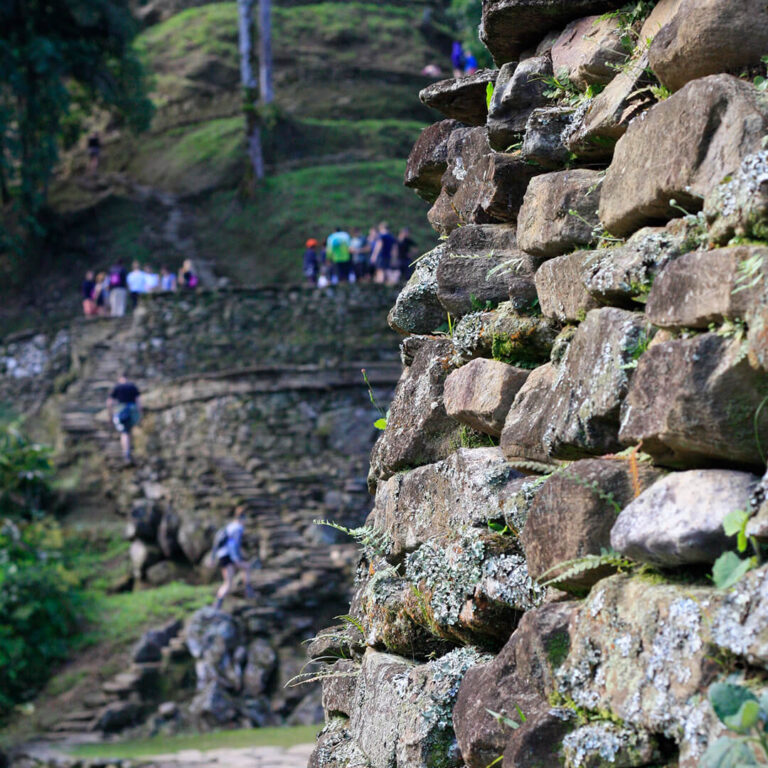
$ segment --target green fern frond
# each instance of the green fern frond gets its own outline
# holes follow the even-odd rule
[[[634,568],[635,563],[614,550],[604,548],[599,555],[592,554],[559,563],[546,571],[537,579],[541,585],[545,587],[554,586],[573,579],[578,576],[589,571],[604,567],[612,567],[619,571]],[[555,571],[559,571],[565,567],[565,570],[549,580],[542,582],[543,578]]]
[[[365,630],[361,620],[349,614],[341,615],[334,617],[355,628],[359,631],[362,636],[365,636]]]
[[[323,525],[338,530],[354,539],[363,550],[368,557],[374,556],[378,556],[382,557],[386,556],[391,548],[392,541],[390,536],[387,532],[372,526],[362,526],[352,529],[339,524],[333,521],[323,519],[319,520],[315,519],[312,524],[319,525]]]
[[[556,466],[531,460],[523,459],[508,459],[508,464],[515,469],[527,471],[538,474],[550,476],[557,468]]]

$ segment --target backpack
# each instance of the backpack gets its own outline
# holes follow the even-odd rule
[[[121,282],[121,275],[119,269],[113,269],[110,273],[109,279],[109,283],[110,287],[118,287]]]
[[[214,536],[211,553],[211,563],[215,563],[218,558],[218,551],[227,544],[229,539],[229,536],[226,525],[217,530]]]
[[[188,287],[190,288],[194,288],[198,286],[198,278],[196,274],[192,273],[189,278],[188,283]]]

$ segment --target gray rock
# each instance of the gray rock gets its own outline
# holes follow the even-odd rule
[[[403,334],[430,334],[445,321],[445,310],[438,298],[437,269],[441,259],[447,252],[447,245],[442,243],[434,249],[421,257],[414,269],[412,276],[398,295],[394,307],[390,310],[387,320],[392,329]]]
[[[602,175],[596,171],[578,169],[538,175],[532,179],[526,192],[518,217],[518,244],[522,250],[543,258],[549,258],[569,252],[579,245],[587,245],[595,240],[594,230],[599,223],[597,212],[601,197]]]
[[[662,759],[657,740],[646,731],[607,721],[599,721],[583,725],[565,736],[563,742],[564,768],[598,768],[607,765],[625,768],[637,768],[651,764]]]
[[[329,676],[324,678],[322,682],[322,704],[327,721],[340,714],[348,717],[352,716],[358,677],[360,670],[360,665],[349,659],[340,659],[332,665]]]
[[[759,481],[758,476],[738,471],[713,469],[709,470],[694,470],[670,474],[649,488],[622,510],[612,529],[610,537],[612,547],[632,559],[661,567],[673,567],[696,563],[712,563],[725,550],[733,545],[723,531],[722,522],[729,512],[748,507],[750,497]]]
[[[444,396],[446,411],[449,416],[466,425],[481,432],[495,436],[500,436],[507,413],[517,393],[529,375],[529,371],[516,368],[501,362],[478,358],[448,375],[445,383]]]
[[[486,89],[489,84],[494,85],[498,74],[497,70],[482,69],[470,75],[456,79],[443,80],[432,84],[419,93],[419,97],[423,104],[439,111],[447,117],[461,122],[467,125],[472,125],[476,126],[485,125],[487,113]]]
[[[277,662],[277,655],[269,642],[264,638],[255,638],[247,646],[247,662],[243,672],[243,689],[246,694],[255,697],[265,694],[268,690],[276,670]]]
[[[125,701],[117,701],[107,705],[100,712],[96,721],[95,728],[105,733],[114,733],[122,730],[137,723],[141,714],[141,706],[137,701],[131,700]]]
[[[569,107],[541,107],[533,110],[529,116],[525,126],[525,133],[521,151],[524,158],[528,161],[532,161],[547,169],[554,169],[561,168],[569,158],[569,151],[562,141],[562,134],[571,123],[575,111]]]
[[[132,565],[133,575],[136,580],[142,580],[145,576],[148,569],[163,558],[159,547],[148,544],[141,540],[137,539],[131,543],[129,554]]]
[[[411,151],[407,162],[404,182],[406,186],[413,189],[422,197],[430,203],[435,201],[440,193],[442,177],[447,168],[448,150],[448,139],[455,130],[462,126],[455,120],[445,120],[425,128]]]
[[[745,156],[758,150],[768,127],[768,108],[752,85],[728,75],[713,75],[690,83],[668,99],[652,107],[641,120],[634,121],[619,142],[603,183],[599,217],[610,233],[625,236],[643,225],[677,215],[668,203],[673,198],[686,210],[696,212],[702,207],[702,200],[723,178],[736,172]],[[659,156],[667,160],[662,164],[656,163]]]
[[[193,513],[182,515],[182,522],[178,531],[178,542],[180,548],[189,562],[193,564],[199,563],[203,556],[210,548],[213,536],[213,526],[206,520],[197,517]]]
[[[219,683],[215,681],[211,681],[195,695],[189,706],[189,711],[192,716],[207,727],[220,727],[237,721],[239,710],[234,699],[229,691]]]
[[[591,261],[595,260],[600,252],[577,251],[573,253],[561,256],[545,261],[536,273],[536,289],[543,316],[562,323],[583,321],[589,311],[602,305],[588,291],[582,278]]]
[[[768,390],[764,374],[752,368],[746,358],[742,342],[737,339],[727,339],[712,332],[685,339],[676,339],[653,345],[641,356],[622,410],[620,438],[625,445],[635,445],[642,439],[644,452],[649,453],[661,465],[682,468],[716,462],[764,468],[760,446],[768,446],[768,414],[764,413],[755,426],[755,414]]]
[[[348,719],[343,717],[335,717],[328,722],[319,735],[315,749],[309,759],[308,768],[371,768],[371,764],[354,741],[348,727],[349,723]]]

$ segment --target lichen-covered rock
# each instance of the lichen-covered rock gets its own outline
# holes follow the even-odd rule
[[[419,93],[420,100],[427,106],[437,110],[447,117],[461,122],[467,125],[477,126],[484,125],[486,121],[487,109],[486,89],[489,84],[494,85],[498,74],[497,70],[482,69],[470,75],[456,79],[443,80],[432,84]]]
[[[679,0],[668,21],[654,36],[649,51],[650,65],[660,82],[671,90],[676,91],[692,80],[721,72],[737,73],[746,68],[757,66],[768,47],[768,8],[759,0],[745,0],[737,4],[724,0]]]
[[[707,328],[712,324],[720,324],[726,319],[745,318],[757,302],[768,262],[768,247],[737,246],[710,251],[699,251],[686,254],[668,264],[658,275],[648,296],[645,313],[654,325],[665,328]],[[755,263],[755,278],[748,278],[741,272],[741,265],[748,261]]]
[[[522,51],[537,44],[550,30],[555,29],[574,19],[611,10],[617,3],[606,0],[538,0],[534,2],[527,0],[486,0],[483,4],[482,20],[479,37],[491,52],[497,65],[517,60]]]
[[[768,150],[764,150],[745,157],[736,173],[720,182],[707,197],[704,204],[704,213],[710,223],[709,236],[712,242],[725,246],[732,237],[760,239],[765,240],[768,235]]]
[[[507,413],[517,393],[529,375],[529,371],[517,368],[498,361],[477,358],[449,375],[445,382],[444,399],[447,414],[461,423],[479,431],[495,436],[500,436]]]
[[[543,258],[550,258],[570,251],[579,245],[587,245],[595,240],[594,230],[599,224],[597,213],[601,197],[602,175],[598,172],[585,169],[575,169],[544,174],[534,177],[528,186],[518,217],[518,244],[522,250]]]
[[[453,715],[454,725],[463,757],[468,768],[484,768],[501,754],[511,755],[521,741],[528,747],[526,759],[521,765],[556,764],[562,738],[571,728],[567,714],[559,720],[560,726],[553,729],[548,697],[555,687],[554,675],[557,668],[564,661],[570,646],[568,623],[576,607],[573,603],[547,604],[525,614],[511,638],[491,663],[477,666],[467,672],[461,685]],[[521,725],[520,711],[525,716],[525,725],[511,732],[494,713],[507,717]],[[529,736],[530,732],[543,728],[550,738],[534,741]]]
[[[599,258],[599,251],[577,251],[545,261],[538,270],[535,277],[537,294],[542,312],[544,316],[561,323],[576,322],[584,319],[589,311],[602,305],[587,289],[582,277],[591,264]]]
[[[672,567],[695,563],[712,563],[724,551],[736,543],[724,534],[723,521],[727,514],[737,509],[748,508],[750,498],[759,480],[756,475],[732,470],[702,469],[670,474],[645,491],[621,512],[611,532],[610,541],[613,548],[632,559],[661,567]]]
[[[335,717],[328,722],[318,736],[316,747],[309,759],[308,768],[371,768],[371,764],[356,744],[349,730],[349,722],[347,718],[341,717]]]
[[[470,527],[486,530],[489,522],[503,522],[514,532],[522,529],[530,500],[525,491],[529,483],[507,464],[498,448],[460,448],[446,460],[396,475],[378,486],[375,505],[367,524],[387,534],[390,545],[386,558],[393,563],[399,563],[405,554],[413,551],[431,539],[448,539],[458,530]]]
[[[404,334],[430,334],[444,322],[445,311],[438,298],[438,287],[436,275],[439,262],[447,251],[446,243],[442,243],[428,253],[423,255],[415,266],[412,276],[398,295],[394,306],[390,311],[387,319],[391,329]]]
[[[523,157],[528,161],[535,162],[544,168],[555,169],[563,167],[569,158],[569,151],[563,143],[562,138],[563,131],[570,125],[574,112],[573,108],[567,107],[545,107],[534,109],[529,116],[525,126],[525,132],[521,152]]]
[[[373,489],[379,480],[388,478],[397,471],[434,462],[447,457],[452,451],[452,443],[457,431],[457,423],[446,415],[443,400],[443,386],[450,369],[448,359],[453,351],[450,341],[423,337],[410,337],[404,344],[404,350],[410,357],[397,388],[390,409],[387,426],[372,450],[369,486]]]
[[[355,662],[349,659],[340,659],[331,666],[327,675],[323,677],[322,686],[322,704],[327,722],[338,715],[350,717],[353,710],[353,706],[360,666]]]
[[[757,410],[768,391],[766,375],[750,367],[742,341],[737,338],[727,339],[712,332],[690,338],[674,339],[652,346],[641,356],[622,410],[620,439],[627,446],[643,441],[643,451],[649,453],[661,465],[681,468],[714,463],[737,464],[764,468],[760,447],[768,444],[768,414],[762,413],[755,424]]]
[[[625,132],[630,122],[654,103],[653,97],[645,88],[652,82],[647,73],[648,62],[647,53],[643,53],[623,67],[610,82],[603,91],[580,107],[574,115],[570,124],[564,128],[562,140],[568,151],[584,159],[599,160],[610,160],[616,143]]]
[[[524,131],[529,117],[536,108],[548,106],[548,100],[544,93],[547,89],[544,78],[552,75],[551,58],[547,55],[529,58],[517,63],[506,64],[500,69],[495,89],[489,106],[487,123],[490,146],[497,151],[508,151],[509,147],[517,141],[519,134]]]
[[[723,178],[736,172],[745,156],[758,150],[768,127],[768,106],[753,86],[729,75],[714,75],[692,82],[666,100],[652,107],[642,119],[633,122],[618,143],[603,184],[599,217],[609,231],[618,235],[626,235],[643,225],[675,215],[669,204],[671,198],[688,211],[698,211],[702,206],[702,200]],[[657,157],[665,157],[663,165],[656,161]]]
[[[611,544],[611,534],[618,512],[659,478],[661,473],[645,464],[638,465],[633,471],[629,461],[592,459],[576,462],[553,473],[539,489],[529,512],[521,537],[531,577],[535,579],[557,579],[557,587],[587,588],[612,571],[611,567],[584,571],[572,577],[558,578],[566,569],[556,568],[559,564],[593,554],[599,554]]]
[[[638,768],[661,760],[661,754],[655,740],[645,731],[607,721],[599,721],[586,724],[567,734],[563,740],[563,750],[566,768]]]
[[[715,671],[709,644],[709,614],[720,599],[711,589],[652,583],[644,579],[615,576],[599,583],[573,613],[569,627],[570,643],[567,658],[555,673],[559,694],[569,698],[578,706],[593,712],[608,711],[627,725],[672,739],[680,746],[680,766],[695,768],[706,747],[710,734],[720,731],[709,705],[700,694],[707,687]]]
[[[440,194],[442,183],[442,178],[447,168],[448,158],[448,139],[454,131],[462,127],[456,120],[444,120],[428,127],[423,130],[418,140],[412,149],[407,162],[404,182],[406,186],[413,189],[422,197],[430,203],[434,202]]]
[[[622,33],[616,18],[610,17],[588,16],[569,23],[553,46],[551,52],[553,70],[558,76],[562,71],[581,91],[593,84],[608,84],[616,74],[617,65],[625,63],[626,55],[621,42]]]

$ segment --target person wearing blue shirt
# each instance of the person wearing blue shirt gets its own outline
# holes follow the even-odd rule
[[[237,570],[242,570],[244,577],[246,597],[252,597],[252,589],[249,579],[249,566],[242,553],[242,544],[245,526],[246,510],[245,506],[237,506],[234,518],[226,527],[226,538],[215,552],[217,562],[222,572],[223,583],[217,592],[214,608],[220,609],[224,599],[232,589]]]

